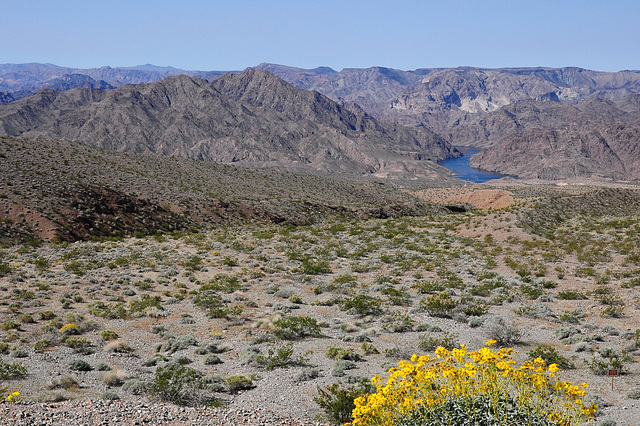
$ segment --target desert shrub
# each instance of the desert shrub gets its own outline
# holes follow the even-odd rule
[[[27,373],[27,369],[22,364],[16,363],[8,363],[1,359],[0,360],[0,380],[7,380],[18,379],[24,377]]]
[[[213,354],[207,354],[202,360],[205,365],[214,365],[221,364],[222,360],[217,355]]]
[[[100,334],[102,339],[106,341],[116,340],[120,337],[119,336],[115,331],[108,329],[107,330],[103,330]]]
[[[314,401],[322,410],[324,419],[334,424],[342,424],[353,420],[352,412],[355,407],[354,399],[365,395],[373,390],[370,384],[366,380],[355,385],[347,387],[343,387],[341,383],[335,383],[323,388],[317,386],[318,396],[314,397]]]
[[[138,378],[132,378],[125,381],[122,385],[122,389],[131,393],[135,395],[142,395],[148,393],[148,383]]]
[[[164,362],[168,361],[168,359],[165,355],[158,353],[157,353],[148,358],[147,360],[143,362],[143,366],[149,367],[158,365],[160,362]]]
[[[163,310],[162,304],[162,300],[160,296],[153,296],[146,294],[141,294],[140,299],[134,299],[129,302],[129,308],[130,314],[135,315],[142,316],[146,315],[146,311],[151,308],[155,308],[159,310]]]
[[[107,364],[103,362],[99,362],[95,367],[96,370],[99,371],[110,371],[112,368]]]
[[[54,346],[54,344],[51,340],[47,339],[43,339],[36,341],[34,344],[34,351],[39,352],[44,352],[46,349]]]
[[[378,299],[378,298],[366,295],[356,295],[356,296],[342,300],[339,304],[341,309],[351,314],[362,316],[371,315],[379,315],[383,312],[382,305],[382,300]]]
[[[273,323],[275,327],[273,334],[280,339],[291,340],[295,340],[307,337],[320,337],[322,334],[316,319],[308,317],[294,316],[289,316],[277,320]]]
[[[581,334],[581,330],[578,329],[574,327],[563,327],[565,328],[556,329],[555,332],[556,336],[561,340],[568,339],[576,335]]]
[[[614,305],[609,305],[611,306],[606,306],[600,314],[602,317],[607,318],[622,318],[624,315],[624,306]]]
[[[7,321],[7,322],[0,324],[0,330],[7,331],[13,330],[17,330],[20,328],[20,324],[12,321]]]
[[[579,324],[586,316],[586,315],[583,310],[578,308],[572,311],[566,311],[562,314],[561,314],[559,319],[564,322],[574,324]]]
[[[158,367],[153,378],[148,385],[147,389],[150,395],[162,401],[169,402],[179,405],[198,405],[208,400],[203,392],[205,385],[201,379],[202,374],[197,370],[183,365],[175,364],[170,364],[164,367]]]
[[[325,354],[326,357],[333,360],[344,359],[342,360],[361,361],[362,357],[351,348],[345,349],[347,348],[341,348],[332,346],[328,348]]]
[[[561,300],[582,300],[587,299],[587,297],[584,293],[574,290],[568,289],[570,290],[560,291],[555,297]]]
[[[529,351],[528,356],[532,359],[540,358],[544,360],[548,365],[552,364],[556,364],[564,369],[576,369],[575,364],[565,357],[562,356],[555,348],[543,345],[539,345],[535,350]]]
[[[365,356],[379,353],[378,349],[371,343],[367,342],[362,342],[361,349]]]
[[[310,275],[315,275],[326,274],[331,273],[331,270],[328,259],[322,258],[314,258],[307,255],[302,261],[299,269],[303,274]]]
[[[109,401],[119,400],[120,398],[118,394],[114,392],[110,391],[108,391],[101,394],[101,399]]]
[[[78,371],[89,371],[93,370],[93,367],[87,362],[83,360],[79,359],[76,359],[69,362],[69,367],[71,370]]]
[[[527,361],[517,368],[512,356],[513,350],[505,348],[493,351],[489,346],[474,352],[468,352],[465,348],[449,350],[441,347],[436,349],[436,355],[412,356],[411,361],[402,361],[392,370],[386,383],[377,375],[371,380],[376,386],[376,392],[356,398],[352,425],[428,425],[441,426],[471,424],[479,424],[478,420],[495,419],[483,424],[500,425],[524,424],[543,426],[550,426],[558,424],[578,425],[594,416],[596,409],[595,405],[584,406],[583,401],[585,384],[576,386],[560,379],[559,367],[554,364],[547,366],[543,360]],[[556,390],[553,398],[549,398],[548,388]],[[488,346],[496,342],[490,339]]]
[[[256,357],[255,362],[259,367],[264,368],[269,371],[279,368],[288,368],[294,366],[306,366],[308,360],[302,356],[294,359],[293,354],[294,350],[292,342],[275,349],[269,348],[266,355],[261,354]]]
[[[105,303],[101,301],[97,301],[89,305],[89,312],[93,315],[104,318],[109,319],[127,319],[129,315],[127,310],[123,304],[119,302],[105,304]]]
[[[400,306],[407,306],[411,304],[411,296],[408,291],[404,288],[395,288],[390,286],[382,289],[380,292],[388,297],[388,302],[393,305]]]
[[[514,324],[510,323],[502,317],[495,317],[488,322],[487,333],[489,338],[494,340],[501,346],[510,346],[519,343],[522,337],[522,333]]]
[[[122,341],[116,340],[112,341],[105,346],[104,349],[107,352],[111,352],[125,354],[131,354],[136,351],[134,348]]]
[[[237,276],[222,273],[218,273],[208,283],[201,287],[201,291],[218,291],[229,294],[241,289],[241,285],[239,280]]]
[[[62,376],[62,377],[51,380],[53,381],[47,386],[49,390],[50,389],[56,389],[77,390],[79,387],[79,383],[74,377],[70,376]]]
[[[38,314],[40,319],[43,320],[51,320],[55,318],[56,318],[56,314],[53,312],[49,310],[45,311],[43,311]]]
[[[400,333],[412,331],[413,330],[414,322],[409,315],[403,313],[397,312],[392,312],[383,318],[382,323],[382,329],[388,332]]]
[[[627,374],[627,364],[631,362],[635,362],[635,360],[632,356],[625,352],[619,352],[609,348],[602,348],[598,353],[598,357],[594,356],[591,361],[586,361],[590,369],[595,375],[606,375],[609,369],[617,369],[620,374]]]
[[[540,287],[533,285],[522,285],[520,288],[520,293],[525,297],[528,299],[533,300],[537,299],[539,297],[544,294],[544,290]]]
[[[640,399],[640,386],[636,386],[628,391],[626,395],[628,399]]]
[[[453,310],[457,307],[457,302],[451,298],[451,295],[445,292],[441,292],[427,297],[420,302],[419,307],[420,310],[426,312],[433,317],[450,318],[452,317]]]
[[[354,361],[348,360],[338,359],[333,363],[332,370],[332,375],[338,377],[345,376],[345,371],[355,369],[358,367]]]
[[[207,311],[209,317],[214,318],[227,318],[238,315],[242,312],[242,308],[238,306],[229,307],[219,294],[212,288],[206,285],[194,292],[193,299],[193,303],[197,306]]]
[[[321,372],[318,368],[310,367],[306,367],[308,368],[303,368],[301,372],[296,376],[296,381],[307,381],[315,379],[319,377]]]
[[[50,403],[61,402],[67,400],[68,398],[63,392],[57,391],[44,391],[46,392],[41,392],[37,394],[35,400],[41,403]]]
[[[190,271],[199,271],[203,266],[203,260],[200,256],[196,255],[193,255],[182,261],[182,266],[186,269]]]
[[[556,317],[552,309],[546,305],[541,303],[539,303],[532,306],[523,306],[514,311],[516,314],[533,318],[537,318]]]
[[[225,378],[225,383],[228,388],[229,393],[233,394],[237,393],[242,390],[246,390],[255,387],[252,378],[248,377],[244,375],[233,375]]]
[[[413,284],[411,287],[415,289],[422,294],[432,294],[441,292],[446,290],[446,285],[442,282],[438,280],[420,280]]]
[[[21,348],[16,348],[10,351],[10,355],[15,358],[24,358],[28,357],[28,353],[24,350]]]
[[[233,267],[238,265],[238,258],[234,258],[227,256],[223,259],[223,265]]]
[[[440,336],[435,336],[426,334],[419,337],[418,347],[424,351],[429,352],[434,350],[438,347],[443,347],[450,350],[458,346],[458,334],[450,332],[445,332]]]
[[[32,315],[24,313],[17,316],[17,319],[20,323],[27,324],[35,323],[35,321]]]
[[[108,386],[113,387],[121,386],[124,382],[124,378],[122,374],[116,371],[110,370],[103,373],[100,378],[103,383]]]

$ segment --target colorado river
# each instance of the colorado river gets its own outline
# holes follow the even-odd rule
[[[458,179],[480,183],[495,179],[503,178],[506,175],[483,171],[479,169],[473,168],[469,165],[470,157],[474,154],[481,151],[474,149],[468,149],[457,147],[465,156],[443,160],[439,164],[457,174]]]

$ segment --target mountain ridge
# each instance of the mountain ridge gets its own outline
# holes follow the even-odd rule
[[[112,90],[76,89],[64,92],[46,90],[9,104],[0,105],[0,135],[78,140],[98,147],[123,151],[152,152],[255,167],[277,167],[294,171],[340,172],[386,176],[418,177],[431,179],[449,175],[448,171],[432,162],[460,154],[445,140],[424,128],[408,128],[378,122],[364,113],[354,112],[318,93],[296,88],[268,72],[250,69],[240,74],[228,74],[210,83],[205,80],[182,75],[174,76],[148,84],[124,85]]]

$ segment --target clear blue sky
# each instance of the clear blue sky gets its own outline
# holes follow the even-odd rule
[[[311,68],[323,65],[337,69],[378,65],[407,70],[424,67],[452,67],[464,65],[483,67],[546,66],[574,66],[609,71],[640,68],[640,0],[525,1],[517,0],[366,1],[354,0],[193,0],[175,1],[153,0],[102,1],[90,0],[0,0],[0,63],[45,62],[71,67],[128,66],[148,63],[200,70],[238,70],[264,62]]]

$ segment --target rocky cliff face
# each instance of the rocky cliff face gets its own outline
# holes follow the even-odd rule
[[[424,128],[408,128],[380,123],[363,112],[354,112],[316,92],[300,90],[265,71],[248,70],[238,75],[226,75],[213,83],[185,76],[175,76],[145,85],[125,85],[113,90],[76,89],[64,92],[45,90],[24,99],[0,106],[0,135],[78,140],[98,147],[122,151],[151,152],[256,167],[273,167],[301,171],[340,172],[386,176],[435,178],[447,174],[445,170],[431,161],[459,155],[448,142]]]
[[[616,101],[629,94],[640,92],[640,71],[599,72],[572,67],[562,68],[531,68],[485,69],[466,67],[450,69],[420,69],[413,71],[403,71],[377,67],[366,69],[346,69],[339,72],[323,73],[261,63],[259,67],[273,70],[275,74],[300,87],[311,88],[332,98],[360,104],[366,111],[378,118],[408,125],[424,125],[437,132],[444,133],[467,121],[477,119],[488,113],[515,102],[525,100],[550,100],[573,104],[595,97]]]
[[[584,131],[572,130],[529,129],[509,135],[492,147],[471,157],[471,166],[526,178],[536,178],[553,180],[571,178],[601,178],[619,180],[640,180],[640,126],[620,122],[615,122],[596,130]]]

